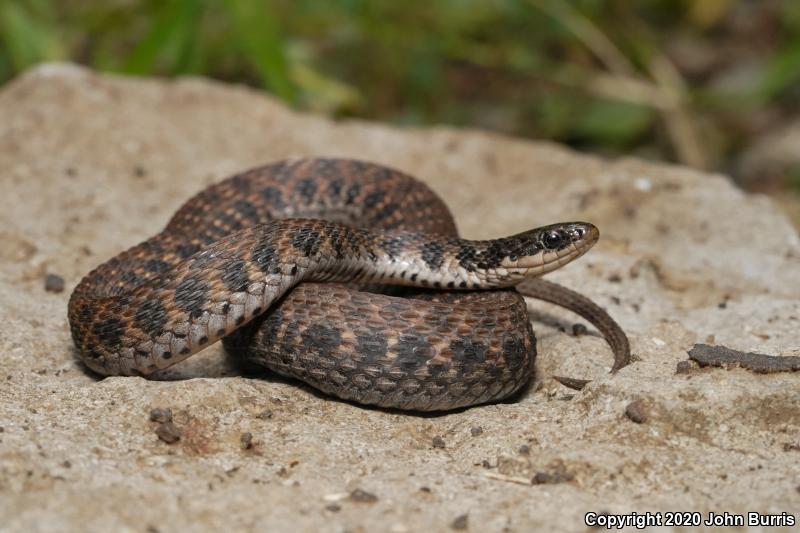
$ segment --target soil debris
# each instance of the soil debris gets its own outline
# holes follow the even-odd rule
[[[723,346],[715,346],[703,344],[695,344],[693,348],[687,352],[692,360],[696,361],[701,367],[712,366],[726,368],[740,367],[758,373],[792,372],[800,370],[800,356],[777,356],[748,352],[739,351]]]

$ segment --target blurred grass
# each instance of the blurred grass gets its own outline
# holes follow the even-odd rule
[[[630,2],[623,0],[407,0],[113,0],[93,2],[74,0],[0,0],[0,83],[41,61],[73,60],[103,71],[159,76],[200,75],[261,87],[294,106],[337,116],[357,116],[404,124],[445,123],[483,127],[534,138],[546,138],[605,154],[634,154],[736,173],[737,153],[796,115],[800,94],[800,3],[795,0],[645,0]],[[786,179],[780,186],[799,188],[795,179]]]

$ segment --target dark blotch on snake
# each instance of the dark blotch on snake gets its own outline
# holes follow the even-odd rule
[[[240,219],[233,213],[226,210],[217,211],[216,218],[213,223],[213,227],[219,230],[219,235],[223,236],[236,230],[241,229],[245,226]]]
[[[513,371],[522,367],[528,358],[525,346],[522,340],[518,338],[506,338],[503,343],[503,355],[509,370]]]
[[[285,205],[281,191],[277,188],[273,186],[266,187],[260,192],[260,196],[264,199],[267,205],[275,209],[281,209],[285,208]]]
[[[346,205],[352,205],[360,194],[361,188],[360,184],[356,183],[356,184],[351,185],[347,192]]]
[[[341,335],[339,331],[320,324],[312,324],[301,334],[302,346],[302,351],[313,351],[320,355],[327,355],[332,353],[341,343]]]
[[[71,333],[75,342],[76,346],[82,346],[85,338],[85,331],[79,324],[77,321],[70,324]],[[90,308],[85,302],[77,308],[76,314],[84,322],[88,320],[87,316]]]
[[[258,209],[251,202],[244,200],[239,200],[234,203],[234,209],[239,215],[243,219],[247,222],[255,223],[262,218]]]
[[[361,253],[362,248],[361,243],[358,238],[355,231],[346,232],[345,239],[347,242],[347,246],[352,250],[358,252],[356,253]]]
[[[308,178],[300,181],[296,184],[296,189],[300,196],[302,200],[305,204],[311,204],[317,191],[317,186],[315,182],[314,178]]]
[[[147,279],[143,277],[132,271],[126,271],[120,275],[120,280],[121,280],[130,287],[134,287],[140,285]]]
[[[333,179],[335,180],[330,181],[328,185],[328,193],[332,200],[338,200],[342,190],[342,180],[338,179]]]
[[[113,318],[109,318],[96,322],[93,326],[93,333],[103,345],[110,349],[116,349],[119,347],[121,337],[124,331],[124,325],[120,320]]]
[[[156,299],[148,299],[138,308],[134,319],[136,327],[151,336],[156,336],[162,333],[167,321],[167,315],[164,307],[160,300]]]
[[[481,254],[475,256],[475,264],[480,269],[489,269],[498,267],[504,258],[511,254],[502,240],[493,241]]]
[[[225,263],[222,270],[222,280],[231,292],[240,292],[245,291],[249,282],[245,261],[237,259]]]
[[[177,255],[182,258],[185,259],[193,255],[202,249],[196,244],[182,244],[177,246],[176,251]]]
[[[454,354],[454,356],[462,361],[462,371],[469,372],[475,366],[484,362],[487,348],[484,344],[475,341],[471,339],[466,338],[452,341],[450,347]]]
[[[433,242],[428,242],[423,245],[421,249],[421,257],[431,270],[437,270],[442,266],[443,260],[443,255],[444,251],[441,243]]]
[[[388,238],[381,241],[379,245],[390,258],[394,258],[403,252],[405,246],[403,240],[398,237]]]
[[[158,274],[163,272],[169,269],[171,265],[165,261],[156,259],[150,259],[145,264],[145,269],[150,272]]]
[[[338,229],[334,227],[329,231],[328,236],[328,240],[330,244],[331,248],[335,249],[336,256],[340,259],[344,257],[343,240],[340,233]]]
[[[278,256],[275,248],[271,245],[264,241],[260,241],[254,248],[251,255],[251,259],[263,273],[269,273],[277,266],[279,266]]]
[[[280,329],[286,318],[280,309],[276,309],[269,313],[261,324],[260,328],[263,333],[265,338],[272,339],[277,338]]]
[[[366,196],[363,202],[363,206],[367,209],[373,209],[382,202],[385,196],[384,191],[380,190],[375,190]]]
[[[476,250],[471,246],[466,245],[460,247],[459,251],[456,256],[456,260],[459,262],[460,266],[469,272],[474,272],[476,269],[475,259],[476,257]]]
[[[356,348],[357,353],[361,354],[368,360],[377,360],[384,357],[386,355],[388,348],[388,343],[386,337],[377,332],[369,335],[357,335],[356,340],[357,345]]]
[[[190,318],[197,318],[202,315],[207,299],[208,284],[199,279],[191,277],[180,282],[175,291],[174,299],[175,303],[180,309],[189,314]]]
[[[387,203],[376,213],[375,218],[376,220],[385,221],[390,219],[392,215],[396,212],[399,207],[399,204],[392,202]]]
[[[389,348],[389,351],[396,354],[396,357],[392,363],[392,367],[397,367],[406,372],[412,372],[420,367],[424,367],[426,362],[434,355],[434,350],[424,338],[418,335],[406,333],[399,335],[398,342]]]
[[[303,228],[295,233],[293,237],[292,244],[295,248],[303,252],[306,257],[310,257],[316,255],[319,250],[321,238],[321,235],[316,231],[310,228]]]

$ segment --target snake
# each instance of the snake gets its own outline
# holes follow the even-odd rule
[[[423,182],[401,171],[371,162],[332,158],[300,158],[276,162],[236,174],[199,192],[178,209],[162,232],[119,254],[92,270],[76,285],[68,303],[68,320],[78,358],[96,374],[149,376],[179,362],[221,339],[225,350],[235,358],[259,364],[280,375],[297,379],[327,394],[360,404],[414,411],[443,411],[505,399],[521,389],[532,377],[537,345],[523,293],[561,305],[589,319],[604,335],[615,353],[614,372],[629,362],[629,349],[626,334],[603,309],[578,293],[539,277],[584,255],[599,238],[599,229],[587,222],[558,223],[487,241],[460,238],[452,214],[443,200]]]

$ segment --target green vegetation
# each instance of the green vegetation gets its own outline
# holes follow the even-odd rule
[[[800,99],[800,2],[793,0],[643,0],[635,2],[624,0],[404,0],[123,0],[95,2],[72,0],[0,0],[0,81],[5,81],[36,62],[71,59],[102,71],[161,76],[200,75],[262,87],[295,106],[338,116],[358,116],[405,124],[444,123],[484,127],[534,138],[547,138],[607,154],[627,153],[678,161],[700,167],[736,171],[737,154],[759,136],[786,123]]]

